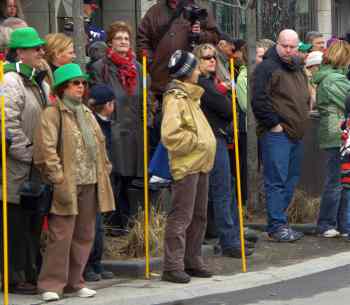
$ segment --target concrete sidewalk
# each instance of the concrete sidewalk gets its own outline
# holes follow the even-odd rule
[[[96,297],[89,299],[82,299],[74,297],[67,297],[57,302],[49,303],[53,305],[150,305],[154,305],[162,303],[178,301],[208,295],[218,294],[252,288],[297,278],[344,266],[349,265],[350,261],[350,251],[337,254],[331,256],[307,260],[301,263],[282,267],[273,267],[261,271],[236,274],[228,276],[215,276],[210,279],[193,279],[190,284],[185,285],[162,282],[157,277],[150,280],[119,280],[114,283],[108,288],[103,288],[103,282],[99,283],[100,288]],[[37,296],[32,297],[11,295],[10,300],[10,305],[36,305],[43,304]]]
[[[196,297],[204,295],[249,288],[276,282],[290,278],[294,278],[315,272],[319,272],[348,264],[350,264],[350,243],[343,238],[327,239],[314,236],[307,236],[303,239],[295,243],[278,243],[268,242],[266,235],[262,232],[255,252],[247,261],[249,273],[241,274],[241,260],[214,255],[207,244],[204,248],[206,253],[205,262],[216,275],[211,279],[193,279],[189,285],[181,285],[162,282],[159,279],[161,269],[159,264],[155,264],[153,272],[159,274],[153,276],[150,282],[134,278],[126,278],[119,273],[115,280],[98,282],[88,286],[99,291],[97,297],[87,300],[76,298],[66,298],[50,304],[84,304],[129,305],[157,304]],[[35,305],[43,303],[38,296],[28,296],[10,295],[10,305]],[[2,304],[2,297],[0,303]]]

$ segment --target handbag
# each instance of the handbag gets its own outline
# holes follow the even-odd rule
[[[32,162],[29,176],[29,180],[24,182],[20,187],[19,191],[20,199],[20,204],[22,209],[33,212],[41,216],[45,216],[48,215],[51,209],[53,196],[53,185],[48,183],[44,183],[39,181],[35,181],[32,179],[33,171],[33,162]],[[58,140],[57,145],[57,151],[60,145],[62,133],[62,118],[60,110],[58,110],[60,117],[60,123]]]

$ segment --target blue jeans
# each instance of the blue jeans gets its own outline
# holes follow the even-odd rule
[[[209,197],[208,199],[213,206],[214,218],[219,237],[219,242],[222,249],[226,249],[238,247],[240,246],[238,220],[237,222],[236,202],[232,188],[232,178],[230,168],[229,156],[226,141],[224,137],[216,137],[217,145],[214,166],[209,177]]]
[[[95,238],[93,246],[90,253],[88,261],[85,268],[85,272],[92,271],[99,274],[104,271],[101,262],[103,253],[104,243],[104,235],[103,216],[98,212],[96,216]]]
[[[288,224],[287,209],[292,199],[295,188],[299,180],[300,175],[303,150],[302,141],[293,141],[283,132],[266,132],[260,140],[263,165],[264,182],[267,208],[268,233],[272,233],[278,230],[279,228]]]
[[[340,170],[341,162],[339,148],[332,148],[330,149],[326,149],[327,157],[327,173],[323,192],[321,200],[320,210],[318,222],[318,231],[322,233],[330,229],[338,229],[342,233],[347,233],[349,229],[348,222],[349,206],[348,202],[350,197],[342,186],[341,183],[341,168]]]

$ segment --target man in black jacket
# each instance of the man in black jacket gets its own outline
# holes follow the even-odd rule
[[[279,34],[277,45],[269,50],[265,55],[266,59],[256,67],[252,96],[252,106],[258,124],[257,131],[259,138],[264,168],[264,180],[266,196],[268,225],[268,234],[271,239],[281,242],[293,242],[303,237],[302,233],[294,231],[288,226],[287,215],[287,209],[292,199],[295,188],[299,180],[303,150],[301,141],[304,134],[307,117],[309,97],[307,77],[298,61],[297,52],[299,41],[298,34],[292,30],[284,30]]]

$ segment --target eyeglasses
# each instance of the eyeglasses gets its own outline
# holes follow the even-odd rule
[[[45,50],[43,46],[37,46],[39,47],[35,47],[34,50],[37,52],[41,52],[41,51],[45,52]]]
[[[87,84],[88,84],[86,80],[74,80],[70,82],[72,84],[76,86],[81,86],[79,85],[87,86]]]
[[[208,61],[212,59],[216,60],[216,55],[213,55],[209,56],[202,56],[201,59],[206,60]]]

